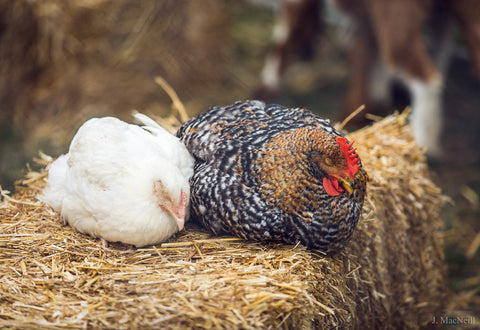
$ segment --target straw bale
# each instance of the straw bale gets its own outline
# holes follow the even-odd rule
[[[146,0],[140,1],[118,0],[9,0],[0,2],[0,19],[2,23],[0,54],[0,121],[14,123],[16,128],[29,139],[28,144],[37,144],[41,138],[56,142],[71,140],[71,134],[80,124],[92,116],[111,115],[127,118],[134,107],[157,113],[167,113],[170,105],[168,97],[159,92],[159,88],[153,81],[153,76],[160,75],[166,79],[178,90],[182,91],[182,99],[190,104],[213,101],[212,92],[225,85],[238,86],[230,73],[231,59],[229,8],[223,0],[184,1],[170,0]]]
[[[245,241],[231,237],[213,237],[193,225],[163,244],[140,249],[118,244],[103,248],[100,241],[76,232],[48,207],[34,198],[46,184],[46,172],[30,172],[18,184],[16,193],[12,195],[2,192],[4,199],[0,206],[0,326],[15,328],[213,328],[413,328],[430,323],[433,316],[442,312],[446,289],[441,233],[442,222],[439,215],[444,200],[439,189],[431,182],[423,153],[413,140],[406,124],[406,114],[390,116],[366,128],[351,134],[357,145],[365,167],[371,179],[362,217],[350,243],[344,251],[332,256],[326,256],[303,247]]]

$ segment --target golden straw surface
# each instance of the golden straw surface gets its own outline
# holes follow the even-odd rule
[[[17,192],[12,196],[3,191],[3,201],[0,205],[0,328],[121,328],[332,328],[405,328],[426,324],[443,309],[446,287],[440,212],[445,200],[440,191],[431,181],[423,152],[415,143],[406,124],[406,114],[396,114],[351,134],[370,179],[363,215],[348,247],[340,253],[329,256],[297,246],[289,246],[272,243],[249,242],[233,237],[214,237],[192,225],[163,244],[140,249],[112,243],[105,249],[99,240],[79,233],[64,225],[61,217],[35,198],[46,183],[46,172],[29,172],[24,180],[18,183]]]

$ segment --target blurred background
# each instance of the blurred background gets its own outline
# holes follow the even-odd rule
[[[168,116],[172,111],[170,98],[153,80],[160,75],[174,88],[191,116],[216,105],[223,105],[257,96],[268,97],[270,101],[293,107],[306,107],[322,116],[337,120],[347,91],[349,74],[347,50],[352,27],[344,17],[329,6],[321,13],[324,23],[308,40],[308,54],[291,54],[291,63],[285,70],[280,89],[276,94],[266,94],[259,90],[261,71],[272,45],[272,30],[277,17],[275,0],[137,0],[0,0],[0,183],[3,189],[14,190],[14,180],[21,178],[28,162],[33,167],[32,159],[40,150],[54,157],[66,152],[71,139],[80,125],[91,117],[113,115],[129,122],[132,109],[158,116]],[[480,318],[480,203],[479,199],[480,185],[480,82],[474,75],[461,32],[453,25],[453,54],[445,81],[444,102],[445,129],[442,136],[445,158],[431,163],[432,178],[452,200],[445,210],[445,236],[452,290],[455,294],[455,306]],[[386,115],[394,110],[403,110],[409,101],[408,93],[397,85],[393,90],[393,104],[374,112]],[[434,26],[425,26],[426,38]]]

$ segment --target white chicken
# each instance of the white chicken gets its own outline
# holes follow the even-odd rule
[[[144,126],[131,125],[113,117],[95,118],[89,120],[81,126],[71,142],[69,152],[61,156],[50,165],[47,185],[39,199],[51,206],[56,211],[74,228],[81,232],[100,238],[106,247],[107,241],[131,244],[137,247],[159,243],[164,241],[183,228],[188,212],[187,208],[190,195],[189,179],[193,173],[194,160],[182,143],[153,120],[145,115],[137,113],[134,117]]]

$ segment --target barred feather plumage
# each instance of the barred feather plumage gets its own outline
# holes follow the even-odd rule
[[[326,119],[322,119],[306,109],[284,107],[280,105],[267,105],[260,101],[247,101],[223,107],[214,107],[184,123],[177,133],[196,160],[194,174],[191,179],[191,204],[193,216],[216,234],[229,233],[246,239],[279,241],[291,244],[302,243],[309,247],[329,251],[338,250],[350,238],[360,215],[366,190],[367,176],[355,151],[349,150],[348,158],[339,144],[343,134],[335,130]],[[349,173],[355,169],[355,176],[350,183],[343,179],[343,173]],[[348,161],[356,161],[347,172]],[[325,188],[324,180],[330,184]]]

